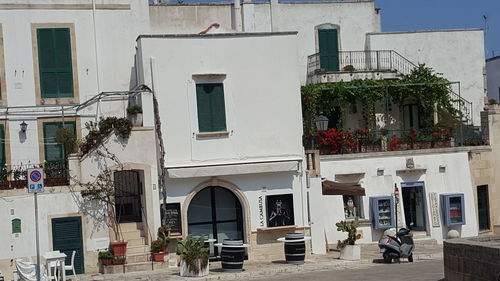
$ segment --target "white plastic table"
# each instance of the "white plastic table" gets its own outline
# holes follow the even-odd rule
[[[51,274],[51,270],[49,264],[53,262],[57,262],[58,265],[61,278],[59,281],[66,281],[66,276],[64,267],[65,265],[66,254],[62,253],[58,251],[51,251],[53,252],[48,252],[43,255],[46,261],[46,266],[48,274],[47,274],[49,278],[50,281]]]

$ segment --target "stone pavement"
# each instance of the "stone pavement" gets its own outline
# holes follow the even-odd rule
[[[313,255],[302,265],[293,265],[287,264],[283,261],[263,262],[245,261],[244,266],[244,271],[237,273],[228,273],[221,270],[220,262],[210,262],[210,273],[208,276],[199,278],[190,278],[180,277],[178,268],[173,268],[142,272],[132,272],[121,274],[93,274],[80,276],[79,280],[84,281],[113,281],[123,280],[132,281],[181,280],[201,280],[205,281],[220,280],[238,280],[261,279],[284,274],[296,274],[313,272],[339,270],[358,269],[367,268],[382,263],[382,258],[380,253],[378,253],[378,247],[371,245],[363,247],[362,261],[346,261],[338,259],[339,253],[334,251],[324,255]],[[424,260],[437,259],[441,264],[442,256],[442,245],[434,245],[428,249],[422,249],[414,254],[414,260],[417,262]]]

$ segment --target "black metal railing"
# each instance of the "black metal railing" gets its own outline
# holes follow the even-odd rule
[[[46,186],[63,186],[69,184],[69,172],[67,162],[62,161],[60,162],[49,162],[41,164],[30,164],[32,163],[15,165],[4,165],[0,167],[0,190],[19,189],[27,188],[27,170],[31,168],[43,168],[45,173],[44,184]]]
[[[460,122],[466,125],[472,125],[472,113],[473,108],[472,106],[472,102],[468,101],[456,93],[450,90],[450,94],[453,101],[453,106],[456,111],[457,111],[458,117]]]
[[[321,59],[327,57],[329,62],[336,61],[337,59],[331,59],[332,54],[325,54],[318,53],[308,56],[308,75],[312,75],[316,73],[333,72],[375,71],[393,71],[403,75],[411,74],[409,73],[417,66],[394,50],[379,50],[375,51],[338,51],[338,65],[329,65],[330,69],[326,69],[327,67],[322,66]],[[337,54],[333,54],[335,57]]]

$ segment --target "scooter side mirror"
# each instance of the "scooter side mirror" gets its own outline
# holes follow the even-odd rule
[[[409,225],[409,230],[413,230],[411,229],[414,227],[414,223],[412,221]]]

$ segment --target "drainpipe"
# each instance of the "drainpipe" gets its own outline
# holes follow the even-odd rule
[[[241,4],[240,0],[234,0],[234,17],[235,23],[234,21],[235,26],[235,30],[238,32],[242,32],[242,21],[241,8]]]
[[[96,73],[96,77],[97,93],[100,93],[100,84],[99,69],[98,48],[97,41],[96,14],[96,5],[95,0],[92,0],[92,15],[93,27],[94,43],[95,55]],[[96,110],[96,117],[95,121],[97,122],[99,116],[100,99],[99,99]]]

